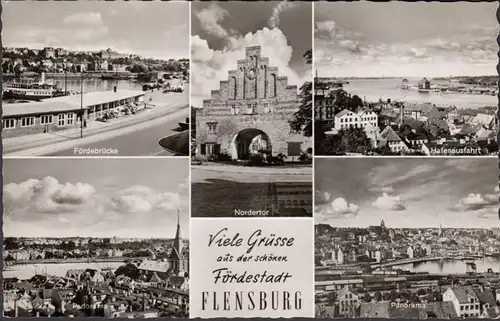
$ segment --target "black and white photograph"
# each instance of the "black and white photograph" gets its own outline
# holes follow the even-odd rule
[[[431,156],[485,156],[498,154],[496,110],[498,106],[497,38],[499,27],[496,14],[499,3],[442,2],[403,2],[395,1],[383,3],[361,1],[357,2],[323,2],[315,4],[314,51],[315,85],[314,109],[315,117],[315,155],[340,155],[393,156],[408,155]]]
[[[498,159],[494,157],[403,158],[385,157],[381,158],[320,158],[315,160],[315,288],[316,317],[408,318],[419,319],[485,318],[494,319],[500,318],[500,235],[498,174],[492,175],[498,168]]]
[[[29,158],[4,160],[3,210],[3,317],[91,317],[128,318],[189,317],[189,163],[182,157],[141,159],[109,158]]]
[[[193,2],[191,12],[191,40],[192,80],[191,94],[192,176],[192,217],[312,216],[312,3],[276,1],[271,2],[223,2],[219,3]]]
[[[2,63],[3,78],[2,93],[3,113],[2,118],[4,155],[9,157],[32,156],[106,156],[189,156],[189,2],[161,2],[58,1],[54,2],[10,1],[3,4],[2,35],[3,54]]]

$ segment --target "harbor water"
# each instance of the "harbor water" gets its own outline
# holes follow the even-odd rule
[[[462,109],[469,108],[490,107],[499,105],[497,96],[481,94],[453,93],[443,93],[435,92],[421,93],[417,90],[405,90],[401,88],[403,78],[385,78],[383,79],[349,79],[349,84],[345,84],[344,88],[348,93],[357,95],[361,98],[369,102],[378,102],[380,99],[385,100],[390,99],[394,101],[423,102],[428,102],[442,106],[455,106]],[[420,79],[409,78],[409,86],[416,86]],[[446,84],[450,81],[430,81],[434,84]]]
[[[29,279],[37,274],[56,276],[65,277],[68,270],[91,269],[101,270],[102,269],[110,269],[114,271],[119,267],[125,264],[124,262],[94,262],[90,263],[84,262],[86,263],[66,263],[44,264],[32,264],[16,265],[4,267],[3,278],[17,278],[23,280]]]
[[[405,270],[409,270],[411,272],[424,272],[440,274],[465,274],[467,271],[467,265],[465,261],[459,260],[444,260],[440,261],[433,261],[409,264],[402,265],[398,265],[396,268]],[[487,257],[475,260],[476,268],[476,273],[486,273],[490,268],[493,272],[500,273],[500,258]]]

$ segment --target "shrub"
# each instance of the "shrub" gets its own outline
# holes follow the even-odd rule
[[[215,162],[219,160],[219,156],[215,154],[210,154],[207,158],[208,161],[211,162]]]
[[[263,156],[260,154],[249,155],[249,160],[248,165],[251,166],[262,166],[264,161]]]

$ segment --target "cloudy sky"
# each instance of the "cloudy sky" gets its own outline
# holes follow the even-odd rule
[[[16,47],[41,48],[48,46],[57,47],[73,50],[100,50],[109,48],[124,53],[138,54],[143,56],[164,59],[189,57],[189,7],[187,2],[151,2],[133,1],[129,2],[87,1],[13,1],[3,4],[2,18],[3,26],[2,35],[3,45],[7,47]]]
[[[306,79],[310,80],[312,73],[311,66],[306,64],[303,55],[307,50],[312,48],[312,3],[293,3],[272,1],[274,2],[192,2],[191,21],[192,25],[191,34],[192,72],[193,83],[191,88],[192,104],[196,107],[201,107],[202,99],[210,99],[210,91],[218,89],[220,80],[227,80],[229,70],[236,69],[237,60],[245,58],[244,47],[262,45],[262,55],[270,58],[270,64],[279,68],[281,75],[288,76],[290,84],[300,86]]]
[[[496,40],[499,28],[496,16],[497,2],[479,3],[457,2],[452,3],[426,2],[409,3],[392,1],[384,3],[366,2],[324,2],[315,4],[315,66],[320,76],[343,77],[442,77],[466,75],[496,75],[496,70],[498,46]]]
[[[481,227],[485,228],[500,227],[500,221],[498,215],[499,202],[498,179],[498,159],[494,157],[489,158],[381,158],[319,159],[315,160],[315,177],[316,201],[315,217],[316,223],[323,223],[341,227],[365,227],[369,225],[378,225],[383,218],[388,227],[438,227],[440,223],[444,227]]]
[[[174,238],[177,221],[177,209],[180,209],[182,235],[187,238],[189,230],[189,209],[188,186],[189,164],[185,159],[87,159],[48,159],[4,159],[4,185],[3,200],[4,204],[3,231],[6,236],[74,237],[79,236],[110,237],[144,237]]]

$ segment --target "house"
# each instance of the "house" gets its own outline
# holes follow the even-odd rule
[[[380,134],[380,141],[378,145],[380,147],[386,146],[386,145],[390,148],[393,153],[398,153],[404,151],[406,151],[408,148],[404,141],[399,136],[392,128],[391,126],[386,126],[382,132]]]
[[[407,248],[407,252],[406,252],[409,258],[413,258],[414,256],[414,250],[412,246],[410,246]]]
[[[350,128],[365,128],[368,126],[377,127],[378,121],[378,117],[376,113],[371,110],[367,109],[359,109],[359,111],[355,112],[345,109],[335,115],[334,122],[334,129],[338,130]]]
[[[476,294],[480,303],[480,309],[483,313],[486,309],[490,308],[498,306],[494,294],[491,290],[482,288],[474,288],[474,291]]]
[[[338,292],[339,312],[341,316],[353,316],[354,311],[356,311],[359,306],[360,302],[359,294],[355,290],[351,289],[346,285]]]
[[[420,121],[427,121],[429,116],[435,105],[427,102],[428,103],[406,103],[403,110],[404,110],[404,115]]]
[[[344,257],[342,249],[339,247],[333,249],[331,255],[331,260],[332,260],[334,264],[340,264],[338,265],[344,264]]]
[[[428,143],[428,138],[425,134],[421,132],[417,132],[416,130],[412,130],[405,138],[407,143],[412,149],[416,149],[420,150],[423,144]]]
[[[472,124],[476,125],[480,125],[488,129],[493,129],[495,124],[495,115],[484,114],[482,113],[478,113],[477,115],[472,118],[469,122]]]
[[[482,312],[481,317],[482,318],[492,319],[496,319],[500,318],[500,309],[497,305],[496,307],[493,307],[487,308]]]
[[[449,301],[453,303],[456,312],[459,317],[479,317],[481,313],[480,310],[480,302],[478,297],[476,293],[471,286],[461,286],[457,287],[451,287],[447,289],[443,295],[443,301]]]

